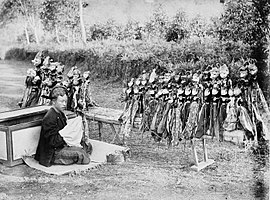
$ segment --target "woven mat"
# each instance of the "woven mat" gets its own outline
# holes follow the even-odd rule
[[[96,167],[105,163],[106,163],[107,158],[105,157],[110,154],[114,154],[117,151],[121,151],[126,152],[124,151],[129,151],[129,148],[103,142],[95,140],[91,140],[91,143],[93,147],[93,151],[91,157],[90,155],[91,161],[89,164],[85,165],[79,165],[75,164],[71,165],[53,165],[50,167],[46,167],[41,165],[32,157],[24,157],[23,159],[26,164],[30,167],[44,172],[49,174],[60,175],[67,174],[73,172],[77,172],[92,169]]]

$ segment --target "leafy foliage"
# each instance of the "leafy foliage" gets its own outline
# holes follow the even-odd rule
[[[42,10],[40,14],[40,18],[42,21],[43,26],[46,31],[54,30],[56,25],[56,24],[60,23],[60,20],[58,16],[60,14],[61,4],[63,4],[63,1],[53,0],[47,0],[42,3]]]
[[[25,0],[5,0],[1,3],[0,12],[0,19],[2,26],[12,22],[14,20],[22,16],[27,18],[27,16],[29,16],[37,12],[38,9],[37,4],[39,4],[35,1]]]
[[[40,13],[40,17],[44,26],[45,30],[50,31],[48,30],[54,29],[57,25],[63,28],[73,28],[77,26],[78,26],[79,22],[78,10],[78,6],[76,2],[72,1],[60,0],[47,0],[42,3],[42,10]]]
[[[187,36],[187,23],[188,25],[186,14],[182,11],[180,10],[176,12],[175,16],[173,16],[172,20],[169,25],[166,32],[165,38],[167,42],[173,41],[175,42],[179,41],[183,39]]]
[[[269,31],[267,19],[265,19],[264,13],[257,8],[263,5],[263,12],[268,13],[270,12],[270,3],[266,0],[259,1],[257,0],[250,1],[238,0],[230,0],[227,5],[225,12],[222,16],[220,20],[220,24],[217,30],[219,34],[220,40],[229,40],[238,41],[240,40],[252,46],[257,46],[259,41],[264,38],[265,33]]]
[[[242,0],[229,0],[226,6],[226,9],[220,20],[219,24],[217,26],[217,32],[220,39],[224,41],[230,40],[235,41],[241,41],[246,44],[250,45],[252,51],[250,57],[256,60],[256,64],[258,68],[258,77],[259,83],[264,92],[265,96],[270,96],[269,77],[269,71],[267,71],[267,65],[265,61],[267,57],[266,53],[266,49],[267,35],[269,35],[269,26],[270,2],[267,0],[252,0],[248,1]]]
[[[89,27],[88,30],[88,36],[90,41],[93,40],[102,40],[112,38],[118,38],[118,35],[119,37],[121,31],[121,27],[117,24],[116,23],[113,19],[109,20],[104,24],[94,24],[94,25]]]
[[[164,38],[167,29],[168,23],[168,17],[165,12],[161,6],[159,6],[154,12],[152,17],[149,22],[146,23],[145,28],[146,32],[148,33],[148,37],[153,37]]]
[[[5,26],[8,22],[12,21],[15,17],[15,9],[13,9],[15,3],[12,1],[3,1],[1,4],[0,18],[1,26],[1,27]]]

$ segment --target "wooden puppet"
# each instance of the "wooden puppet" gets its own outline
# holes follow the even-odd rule
[[[199,96],[200,90],[199,81],[200,81],[198,73],[194,73],[190,84],[191,90],[190,99],[191,103],[189,107],[189,111],[188,116],[186,121],[186,125],[183,131],[184,138],[187,140],[194,138],[198,120],[198,115],[200,108],[200,100]]]
[[[200,108],[197,127],[195,132],[195,136],[196,138],[200,138],[205,135],[211,135],[211,131],[210,133],[211,127],[211,105],[212,97],[211,93],[212,89],[211,83],[210,72],[211,71],[207,70],[203,72],[202,77],[201,83],[202,87],[202,105]]]
[[[227,105],[230,100],[229,95],[229,88],[232,88],[232,82],[230,78],[229,77],[229,69],[227,65],[226,64],[222,64],[224,65],[221,65],[219,71],[220,69],[220,98],[219,115],[219,120],[220,130],[223,131],[223,124],[226,117],[226,109]]]
[[[40,94],[39,93],[40,81],[40,77],[38,76],[37,75],[35,70],[31,68],[27,70],[27,75],[25,81],[25,87],[22,99],[21,100],[18,104],[21,108],[25,108],[36,104],[38,100]]]

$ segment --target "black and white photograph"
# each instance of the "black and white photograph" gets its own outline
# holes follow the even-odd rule
[[[269,166],[270,112],[270,0],[0,0],[0,200],[172,200],[269,200],[270,173]]]

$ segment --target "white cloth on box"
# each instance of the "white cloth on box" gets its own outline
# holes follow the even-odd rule
[[[72,119],[69,119],[67,122],[67,124],[63,129],[59,131],[59,133],[63,138],[65,142],[66,142],[68,146],[74,146],[83,148],[82,147],[80,143],[83,136],[83,125],[82,118],[83,117],[79,116]]]

